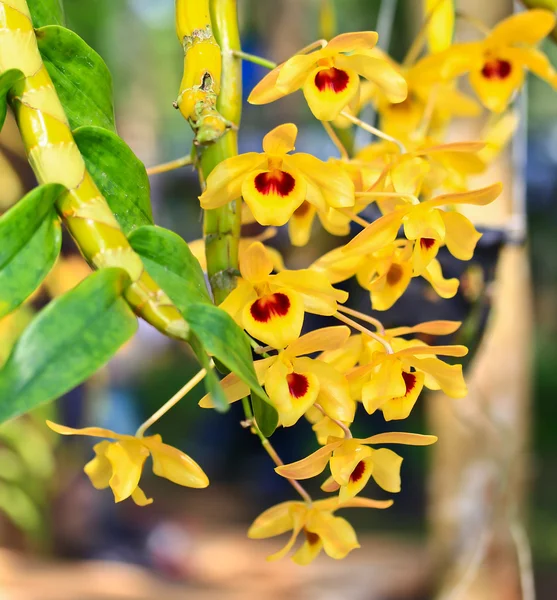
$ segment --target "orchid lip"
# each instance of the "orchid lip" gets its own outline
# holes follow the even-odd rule
[[[491,59],[486,61],[481,71],[484,78],[491,80],[504,80],[512,73],[512,66],[510,62],[500,59]]]
[[[275,168],[274,170],[260,173],[256,176],[254,181],[255,187],[260,194],[266,195],[275,194],[284,197],[288,196],[295,188],[296,182],[293,176],[289,173]]]
[[[307,392],[309,388],[309,382],[306,376],[299,373],[294,372],[289,374],[286,377],[290,395],[295,398],[299,398],[304,396]]]
[[[358,482],[363,477],[366,468],[364,460],[360,460],[355,467],[350,476],[350,481],[354,483]]]

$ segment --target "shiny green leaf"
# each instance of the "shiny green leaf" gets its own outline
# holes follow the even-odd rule
[[[7,113],[7,95],[12,86],[20,79],[23,77],[23,73],[18,69],[10,69],[0,74],[0,130],[2,129]]]
[[[133,231],[129,237],[130,244],[142,259],[147,271],[164,290],[178,308],[182,311],[191,303],[211,303],[203,272],[199,263],[192,253],[187,244],[180,236],[169,230],[155,226],[143,226]]]
[[[153,225],[153,220],[150,202],[150,187],[148,177],[144,165],[135,155],[125,142],[115,134],[105,129],[98,127],[79,127],[74,132],[74,138],[82,154],[89,172],[106,199],[112,211],[126,235],[136,228],[143,225]]]
[[[84,126],[96,126],[115,131],[114,112],[112,101],[112,76],[102,58],[76,34],[68,29],[55,25],[39,28],[37,32],[37,42],[46,67],[52,79],[61,102],[67,115],[72,129]]]
[[[266,394],[259,384],[254,370],[250,345],[244,332],[225,311],[211,304],[188,304],[183,311],[184,316],[194,334],[198,337],[206,351],[220,361],[231,371],[246,383],[255,394],[268,401]]]
[[[137,328],[137,319],[122,296],[129,279],[124,270],[109,268],[92,274],[76,287],[53,301],[37,315],[18,340],[0,373],[0,422],[4,421],[27,411],[41,403],[57,398],[82,382],[108,361],[122,345],[132,337]]]
[[[65,20],[64,15],[64,11],[62,5],[62,0],[26,0],[32,17],[34,28],[42,27],[48,25],[64,25]]]
[[[28,194],[0,218],[0,318],[11,312],[36,290],[51,269],[59,254],[61,245],[61,232],[60,223],[54,208],[54,202],[65,188],[57,183],[38,187]]]
[[[279,418],[278,413],[274,407],[270,404],[254,394],[251,397],[252,407],[256,423],[263,435],[268,438],[274,433],[278,425]]]

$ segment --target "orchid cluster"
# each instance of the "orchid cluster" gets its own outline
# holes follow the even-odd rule
[[[401,456],[384,445],[397,444],[423,446],[435,443],[436,436],[404,432],[372,433],[366,438],[354,438],[350,430],[357,415],[380,412],[386,421],[402,421],[410,415],[423,389],[441,390],[451,398],[464,398],[467,392],[461,365],[445,362],[444,357],[465,357],[468,348],[460,345],[430,345],[419,338],[453,334],[461,323],[437,320],[387,330],[379,319],[349,307],[349,294],[334,286],[353,277],[369,293],[371,310],[384,311],[393,306],[416,277],[423,277],[442,299],[455,296],[460,281],[445,278],[437,254],[443,246],[459,261],[470,260],[481,234],[459,209],[462,205],[486,205],[496,200],[502,189],[500,182],[480,189],[469,189],[469,178],[484,171],[492,158],[513,133],[489,130],[484,140],[443,141],[453,118],[480,115],[483,107],[507,120],[509,106],[530,71],[557,88],[557,75],[536,45],[555,27],[555,16],[547,10],[530,10],[505,19],[479,41],[452,45],[434,53],[398,64],[377,47],[378,34],[370,31],[347,33],[307,47],[270,71],[250,92],[250,104],[265,105],[301,89],[313,116],[322,123],[340,152],[324,161],[312,155],[294,152],[298,130],[293,122],[280,125],[264,135],[261,152],[250,152],[225,159],[211,171],[199,200],[203,210],[216,209],[242,197],[244,223],[257,223],[264,228],[258,237],[242,239],[239,244],[239,275],[235,288],[220,305],[252,339],[255,357],[253,366],[282,427],[292,427],[305,418],[312,424],[318,450],[292,464],[282,464],[249,408],[250,387],[234,372],[225,376],[222,383],[228,402],[244,401],[248,428],[258,435],[276,464],[276,473],[289,480],[303,498],[269,508],[255,520],[248,532],[249,538],[265,538],[291,532],[288,543],[269,560],[285,557],[300,535],[304,541],[291,557],[297,564],[308,564],[323,549],[328,556],[339,560],[359,546],[354,528],[335,511],[350,507],[388,508],[392,503],[359,496],[370,479],[392,495],[401,490]],[[181,485],[205,488],[209,480],[190,457],[162,443],[159,436],[120,436],[101,429],[74,430],[52,424],[56,432],[113,438],[95,445],[96,458],[85,468],[95,488],[112,488],[117,502],[129,497],[141,506],[150,502],[137,485],[148,454],[154,458],[154,472]],[[265,244],[278,227],[287,226],[291,244],[299,248],[310,243],[316,219],[333,236],[348,236],[355,227],[360,232],[304,269],[287,269],[279,253]],[[340,142],[352,127],[362,127],[379,139],[355,151]],[[315,502],[299,482],[326,472],[320,489],[331,496]],[[306,313],[331,317],[340,323],[302,334]],[[378,129],[364,122],[357,115],[370,104],[378,114]],[[477,99],[458,90],[457,79],[466,74]],[[205,409],[215,405],[209,393],[199,403]],[[369,206],[375,206],[380,216],[368,222]],[[190,247],[201,256],[204,247],[200,241]]]

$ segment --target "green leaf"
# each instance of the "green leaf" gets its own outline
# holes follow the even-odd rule
[[[136,228],[143,225],[153,225],[153,220],[150,202],[150,187],[148,177],[144,165],[135,155],[126,143],[114,133],[99,127],[79,127],[74,133],[75,140],[82,154],[89,172],[106,199],[112,211],[126,235]]]
[[[31,13],[33,24],[35,28],[42,27],[48,25],[64,25],[65,21],[64,12],[62,5],[62,0],[26,0]]]
[[[0,422],[27,411],[41,403],[57,398],[83,381],[108,361],[119,348],[132,337],[137,328],[137,319],[122,296],[129,279],[124,270],[108,268],[94,273],[73,289],[50,303],[30,324],[15,345],[11,354],[0,373]]]
[[[130,243],[135,251],[139,254],[149,274],[164,290],[178,308],[183,312],[190,303],[207,303],[212,304],[201,267],[184,240],[174,232],[157,226],[143,226],[133,231],[129,238]]]
[[[7,95],[13,85],[23,77],[23,73],[18,69],[10,69],[0,74],[0,130],[2,129],[7,113]]]
[[[112,80],[111,73],[100,55],[75,33],[66,28],[55,25],[50,25],[39,29],[36,33],[39,49],[48,72],[52,79],[72,129],[84,126],[98,126],[115,132],[114,110],[112,102]]]
[[[210,360],[198,338],[192,334],[190,338],[190,344],[196,355],[201,365],[206,369],[207,373],[204,379],[205,388],[207,393],[211,395],[215,409],[219,412],[223,413],[228,411],[230,407],[223,389],[220,383],[220,380],[214,368],[211,364]]]
[[[274,407],[270,404],[254,394],[251,397],[252,408],[257,425],[265,437],[270,437],[277,428],[279,419],[278,413]]]
[[[36,290],[51,269],[59,254],[61,245],[61,232],[60,223],[54,208],[54,202],[65,189],[61,184],[49,184],[38,187],[28,194],[0,218],[0,318],[11,312]]]
[[[206,351],[211,355],[215,357],[247,384],[253,392],[268,402],[266,394],[259,384],[254,370],[250,345],[244,332],[225,311],[213,305],[207,304],[189,304],[183,311],[184,316],[194,334],[198,337]]]

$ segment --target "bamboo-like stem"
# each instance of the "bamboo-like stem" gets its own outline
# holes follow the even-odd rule
[[[131,282],[124,292],[124,297],[136,313],[162,332],[180,339],[189,339],[189,326],[165,293],[147,273],[139,256],[132,248],[100,191],[87,170],[82,156],[74,140],[67,117],[38,49],[34,28],[25,2],[19,2],[20,10],[16,10],[9,4],[0,0],[0,7],[17,25],[17,29],[4,28],[2,39],[2,69],[19,69],[25,75],[11,90],[9,97],[30,163],[40,184],[58,183],[67,188],[56,201],[56,209],[87,261],[93,268],[118,267],[127,272]]]
[[[191,379],[173,396],[150,417],[137,429],[135,436],[138,437],[142,437],[147,429],[157,421],[172,408],[188,393],[199,383],[203,380],[207,373],[206,369],[202,369]]]
[[[325,416],[328,418],[342,429],[344,434],[345,439],[350,439],[353,437],[350,430],[343,422],[331,417],[319,403],[314,403],[314,407],[318,410]]]
[[[343,110],[340,114],[346,118],[354,124],[375,136],[385,140],[396,144],[400,149],[402,153],[406,153],[406,149],[403,143],[399,140],[390,135],[385,133],[379,129],[369,124],[348,112],[347,110]]]
[[[204,234],[208,276],[216,304],[220,304],[235,287],[238,270],[238,255],[241,224],[241,199],[237,199],[222,207],[204,211]],[[241,51],[237,20],[236,0],[211,0],[211,16],[215,37],[220,46],[222,54],[222,71],[221,90],[217,102],[217,109],[227,120],[238,126],[240,122],[242,99],[241,64],[233,55],[233,51]],[[237,129],[232,129],[213,144],[202,151],[201,158],[201,172],[205,181],[213,169],[226,158],[237,155]]]
[[[384,346],[388,354],[394,354],[393,348],[388,341],[381,336],[360,325],[360,324],[342,314],[343,313],[336,312],[333,316],[344,323],[350,326],[375,340]]]
[[[189,155],[167,162],[163,163],[150,167],[146,168],[146,171],[149,176],[153,175],[167,172],[191,165],[193,161],[192,160],[191,155]]]
[[[270,70],[274,69],[278,64],[268,59],[244,52],[240,50],[231,50],[231,54],[236,58],[256,64]]]
[[[264,449],[272,459],[276,466],[283,466],[284,463],[268,439],[263,435],[258,426],[252,411],[250,404],[249,399],[246,397],[242,399],[242,403],[247,422],[252,432],[258,436]],[[299,482],[292,479],[286,478],[287,480],[303,499],[306,503],[311,504],[312,502],[312,498]]]
[[[338,150],[342,159],[347,160],[349,159],[349,154],[347,150],[337,134],[333,127],[329,122],[325,121],[321,121],[323,127],[329,136],[331,140],[335,146]]]
[[[383,335],[385,334],[385,328],[383,324],[380,320],[355,310],[349,308],[342,305],[339,305],[337,309],[339,311],[361,320],[369,323],[375,326],[380,334]]]

